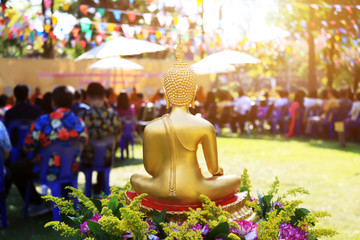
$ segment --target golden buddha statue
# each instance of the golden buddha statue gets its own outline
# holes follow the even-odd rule
[[[175,205],[188,205],[200,203],[199,195],[204,194],[214,201],[222,200],[234,195],[240,186],[240,177],[233,175],[225,175],[219,165],[215,130],[212,124],[206,120],[196,117],[189,113],[189,108],[194,103],[196,92],[196,75],[194,71],[188,67],[184,60],[183,46],[180,42],[176,50],[176,62],[173,67],[169,69],[164,78],[164,90],[166,97],[168,108],[171,104],[172,108],[172,112],[150,122],[146,127],[144,131],[143,152],[143,160],[145,169],[149,175],[134,174],[131,178],[131,183],[137,194],[146,193],[151,201],[172,203]],[[201,143],[208,170],[212,175],[212,177],[207,178],[202,175],[198,162],[196,152]]]

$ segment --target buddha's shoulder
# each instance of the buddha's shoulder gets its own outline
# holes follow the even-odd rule
[[[202,128],[206,128],[213,127],[213,126],[210,122],[205,119],[198,117],[192,116],[191,118],[191,122],[194,126]]]
[[[148,123],[145,128],[145,131],[151,131],[158,130],[158,129],[163,127],[163,123],[162,118],[157,118],[153,120]]]

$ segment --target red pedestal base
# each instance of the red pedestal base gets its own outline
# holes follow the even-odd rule
[[[181,222],[186,220],[186,214],[183,212],[188,212],[190,207],[191,209],[203,208],[202,207],[201,203],[197,204],[187,205],[178,205],[171,202],[164,202],[154,201],[147,197],[142,199],[140,208],[144,212],[150,217],[152,216],[153,210],[162,211],[165,207],[167,210],[167,217],[170,221],[177,222]],[[221,206],[223,210],[227,211],[231,214],[231,218],[234,220],[247,219],[252,220],[253,215],[253,211],[245,205],[247,197],[247,192],[243,192],[232,195],[223,200],[215,202],[217,206]],[[130,191],[126,191],[125,195],[129,204],[135,197],[139,196],[139,194]]]

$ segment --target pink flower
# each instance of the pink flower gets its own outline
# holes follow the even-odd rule
[[[97,223],[98,223],[98,221],[102,216],[99,214],[95,213],[91,219],[89,220]]]
[[[279,234],[278,238],[280,239],[289,240],[306,240],[307,238],[307,232],[299,228],[287,223],[282,223],[279,227]]]
[[[87,221],[83,222],[85,223],[80,224],[80,231],[84,234],[86,234],[90,232],[90,230],[87,224]]]
[[[240,227],[240,229],[232,228],[230,229],[230,233],[233,233],[239,236],[241,236],[245,238],[245,240],[254,240],[258,238],[258,233],[257,231],[258,225],[253,224],[253,221],[241,220],[240,221],[236,221]]]
[[[259,205],[259,200],[257,198],[250,196],[250,202],[257,201]]]

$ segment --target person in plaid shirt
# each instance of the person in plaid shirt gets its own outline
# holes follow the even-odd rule
[[[45,148],[55,141],[67,141],[74,140],[87,141],[87,130],[84,121],[78,117],[73,112],[69,111],[72,104],[74,92],[73,88],[68,86],[62,86],[55,88],[52,94],[52,100],[55,111],[49,114],[42,115],[31,125],[30,130],[26,137],[24,147],[25,151],[32,153],[36,157],[32,160],[27,160],[15,162],[11,167],[12,180],[18,188],[23,198],[25,197],[27,182],[32,179],[37,179],[39,176],[41,168],[41,150]],[[58,179],[60,173],[61,161],[60,156],[54,155],[49,161],[47,172],[47,181],[54,181]],[[33,206],[34,212],[31,207],[29,211],[29,216],[34,216],[46,212],[39,194],[38,194],[32,185],[31,189],[30,202]],[[76,175],[78,170],[80,162],[80,151],[79,156],[75,159],[72,170]]]
[[[89,83],[87,90],[87,96],[89,101],[90,109],[85,111],[80,112],[79,115],[85,121],[87,129],[89,134],[89,138],[101,140],[107,136],[116,136],[120,134],[121,128],[121,123],[118,116],[117,112],[113,109],[107,106],[104,101],[105,93],[105,89],[101,84],[97,83]],[[84,149],[81,164],[82,167],[87,168],[92,168],[94,160],[94,152],[91,146],[86,146]],[[111,146],[107,150],[105,158],[105,167],[111,167],[113,158],[112,154],[114,150]],[[102,172],[98,172],[97,178],[98,182],[94,187],[95,194],[99,194],[101,189],[101,182],[103,178]]]

